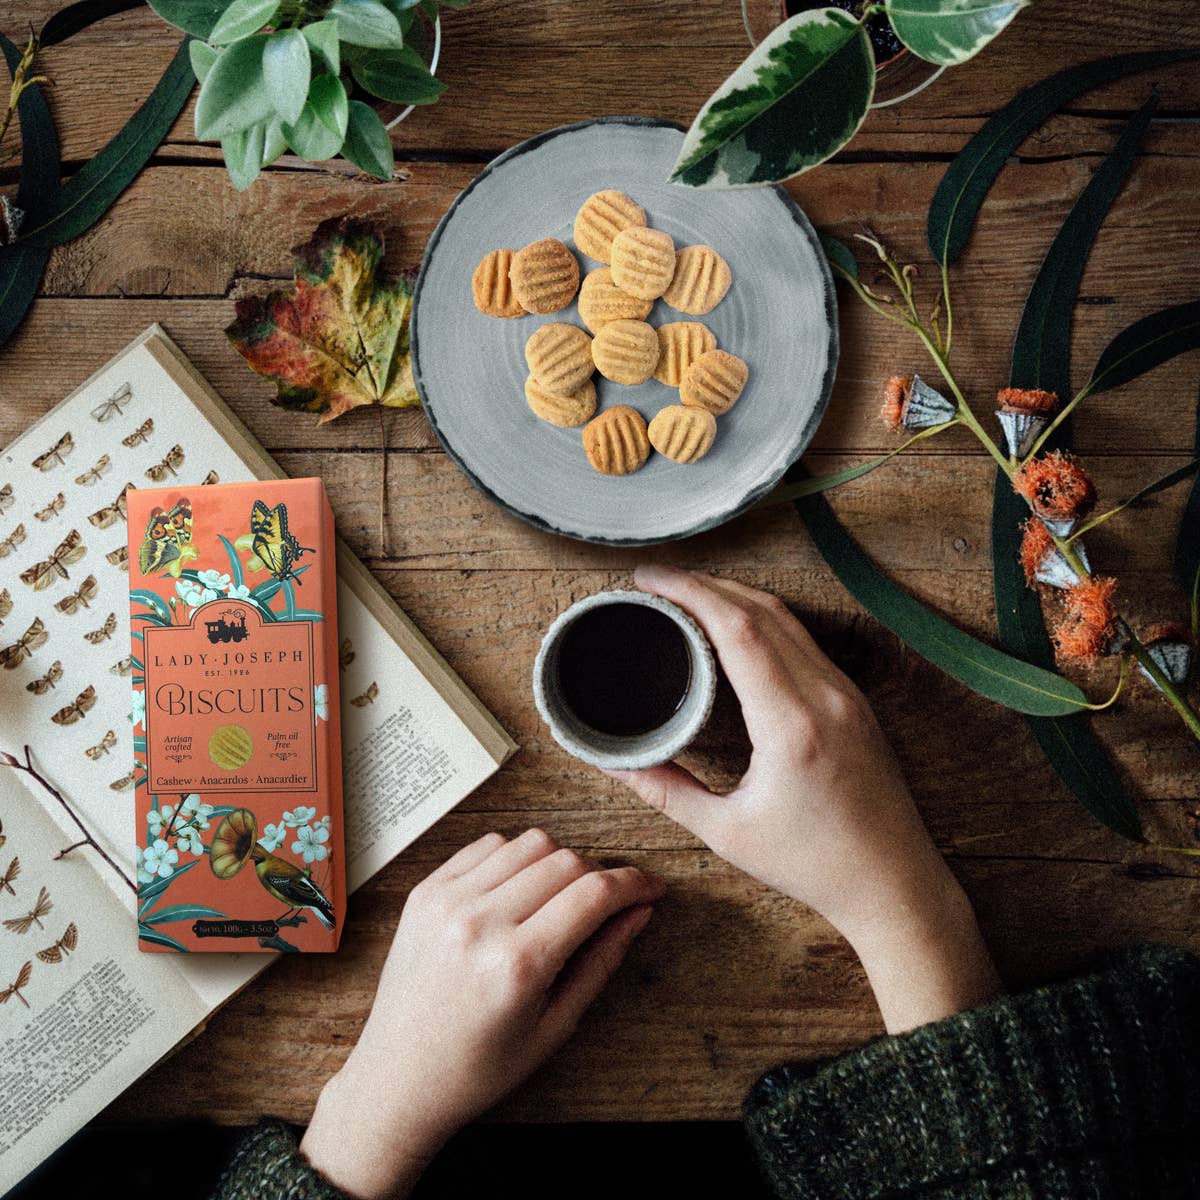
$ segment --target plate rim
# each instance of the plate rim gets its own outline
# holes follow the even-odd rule
[[[426,245],[414,289],[409,326],[409,349],[414,383],[425,417],[446,454],[477,490],[498,507],[539,530],[586,543],[618,547],[642,547],[684,540],[726,525],[749,510],[772,489],[809,447],[829,404],[840,356],[839,310],[833,276],[814,227],[793,197],[778,183],[757,190],[772,191],[814,250],[823,283],[825,311],[829,326],[829,355],[818,401],[798,439],[797,457],[760,485],[751,488],[732,508],[679,532],[659,537],[605,537],[563,529],[537,514],[524,511],[498,495],[476,475],[442,433],[424,383],[418,354],[420,297],[429,266],[447,225],[465,198],[497,168],[520,155],[536,149],[553,138],[598,125],[622,125],[652,128],[667,128],[686,133],[686,127],[670,119],[640,115],[611,115],[591,118],[547,129],[514,145],[489,161],[472,181],[459,192],[437,224]]]

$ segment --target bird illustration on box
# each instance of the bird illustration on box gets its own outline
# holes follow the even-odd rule
[[[291,908],[311,910],[326,929],[334,930],[334,912],[331,904],[314,881],[297,866],[257,843],[257,821],[251,809],[238,808],[223,818],[209,848],[210,867],[218,878],[227,879],[237,874],[248,861],[254,862],[256,875],[265,890]]]

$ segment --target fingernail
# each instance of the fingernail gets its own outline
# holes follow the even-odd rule
[[[658,588],[669,586],[671,582],[679,579],[684,573],[679,569],[659,563],[638,564],[635,569],[634,576],[635,583],[641,588],[652,591]]]

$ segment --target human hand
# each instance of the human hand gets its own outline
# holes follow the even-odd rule
[[[326,1085],[300,1147],[311,1164],[350,1196],[405,1196],[446,1138],[514,1088],[568,1039],[582,1015],[621,963],[631,942],[646,925],[664,885],[633,866],[599,870],[536,828],[512,840],[493,832],[466,846],[411,890],[403,910],[367,1022],[345,1065]]]
[[[889,1031],[912,1027],[991,998],[1000,988],[967,900],[925,830],[894,756],[864,695],[822,652],[806,629],[776,597],[730,580],[658,566],[637,568],[637,586],[681,605],[702,625],[740,702],[753,749],[748,771],[733,791],[717,796],[677,763],[635,772],[607,772],[706,842],[712,850],[751,875],[817,910],[849,940],[864,961]]]

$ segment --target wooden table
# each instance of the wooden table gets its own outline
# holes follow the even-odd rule
[[[269,386],[248,371],[222,335],[236,299],[291,276],[289,250],[330,214],[349,213],[383,222],[393,267],[415,268],[435,221],[489,158],[540,129],[605,113],[648,113],[685,121],[747,50],[737,0],[533,0],[521,6],[481,0],[445,18],[444,100],[396,128],[397,179],[387,184],[285,158],[241,196],[230,185],[216,148],[195,143],[190,105],[148,167],[96,229],[53,254],[40,300],[0,357],[0,444],[8,441],[152,321],[161,322],[289,473],[324,477],[344,536],[522,745],[510,764],[355,896],[339,956],[284,960],[218,1014],[204,1035],[117,1100],[107,1118],[195,1116],[248,1123],[264,1110],[306,1122],[323,1079],[343,1061],[368,1011],[378,970],[409,887],[456,847],[492,828],[512,835],[533,824],[606,863],[633,862],[665,875],[670,891],[620,976],[565,1051],[499,1111],[511,1120],[732,1118],[755,1073],[779,1059],[837,1054],[880,1030],[865,979],[847,946],[823,920],[735,871],[674,825],[559,750],[535,715],[528,676],[541,631],[573,599],[628,580],[641,555],[546,536],[505,515],[474,490],[442,452],[419,410],[390,418],[391,556],[381,557],[375,415],[361,412],[324,427],[269,406]],[[712,534],[661,549],[659,557],[773,589],[791,603],[877,706],[937,840],[970,893],[1005,975],[1016,984],[1067,969],[1095,949],[1146,937],[1196,945],[1197,866],[1124,843],[1085,816],[1045,763],[1020,717],[981,700],[910,653],[846,597],[787,506],[749,515]],[[1200,78],[1188,63],[1090,93],[1032,137],[998,182],[968,254],[954,274],[959,378],[982,407],[1006,380],[1009,348],[1025,293],[1059,223],[1125,119],[1158,80],[1163,100],[1134,171],[1093,252],[1076,317],[1077,380],[1116,330],[1152,310],[1196,297],[1197,190],[1200,182]],[[988,50],[908,103],[873,113],[850,150],[791,186],[815,224],[845,236],[868,221],[905,256],[926,262],[925,212],[946,163],[997,106],[1046,73],[1110,52],[1200,44],[1200,12],[1193,0],[1039,0]],[[835,493],[836,510],[877,561],[916,595],[978,635],[993,631],[988,530],[993,469],[967,437],[945,439]],[[179,36],[144,9],[101,23],[45,55],[65,163],[74,170],[114,134],[167,65]],[[1132,386],[1089,402],[1076,436],[1105,496],[1116,499],[1190,457],[1198,362],[1190,355]],[[1191,842],[1198,752],[1171,712],[1142,685],[1096,723],[1160,841]],[[832,404],[808,458],[817,473],[849,466],[894,444],[876,418],[885,376],[925,366],[917,347],[843,295],[843,354]],[[1094,561],[1120,574],[1129,612],[1141,621],[1186,614],[1168,567],[1182,488],[1128,520],[1114,521],[1088,541]],[[732,699],[724,695],[713,730],[688,762],[718,784],[732,781],[747,752]],[[15,38],[60,6],[57,0],[0,3],[0,27]],[[272,1066],[272,1087],[248,1064],[251,1046]],[[1097,696],[1112,684],[1107,667],[1093,681]]]

